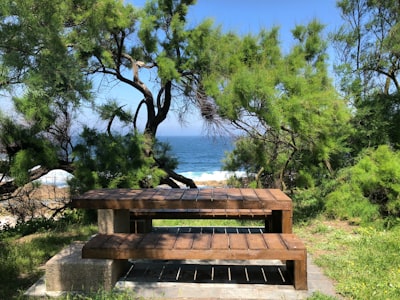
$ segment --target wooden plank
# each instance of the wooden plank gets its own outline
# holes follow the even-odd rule
[[[236,200],[240,201],[243,200],[243,197],[241,192],[239,188],[231,188],[227,189],[227,196],[228,200]]]
[[[229,248],[229,239],[228,234],[224,233],[220,233],[222,234],[213,234],[211,244],[211,248],[214,249],[220,250],[225,249],[225,250]]]
[[[277,189],[255,189],[254,191],[258,196],[260,200],[263,207],[268,209],[291,210],[292,210],[292,200],[285,194],[281,191]]]
[[[171,189],[158,189],[152,196],[151,200],[159,201],[163,201],[167,198],[168,198],[169,193],[173,190]]]
[[[112,236],[111,235],[99,234],[93,238],[88,241],[85,245],[86,247],[91,248],[101,248],[102,246],[107,240],[112,238]]]
[[[161,235],[153,233],[149,233],[144,236],[144,237],[140,242],[138,245],[138,248],[148,249],[152,249],[156,248],[158,242],[161,237],[162,239]]]
[[[213,189],[212,198],[212,202],[211,204],[213,208],[218,209],[223,209],[227,208],[227,204],[228,198],[225,189],[219,188],[215,188]]]
[[[186,189],[188,190],[184,190],[184,192],[181,198],[183,200],[188,200],[192,201],[197,199],[197,196],[199,192],[199,189]]]
[[[263,234],[263,236],[266,246],[267,244],[268,249],[271,249],[286,250],[287,248],[285,244],[283,242],[280,235],[278,234]]]
[[[224,201],[228,199],[227,190],[226,188],[215,188],[213,191],[213,199],[215,200],[219,200]]]
[[[241,188],[240,190],[242,194],[243,198],[243,200],[248,201],[259,201],[259,198],[254,190],[255,189],[247,188]]]
[[[284,234],[286,235],[281,235],[281,238],[284,243],[289,250],[293,249],[294,250],[305,249],[305,245],[304,244],[296,235],[292,234]]]
[[[165,197],[165,201],[174,200],[181,200],[182,196],[184,195],[185,191],[184,189],[170,189],[168,193]]]
[[[191,249],[193,244],[193,235],[189,233],[179,233],[174,246],[174,249],[180,250],[184,250]]]
[[[122,249],[133,249],[137,247],[144,237],[144,234],[126,234],[124,239],[123,243],[121,243],[119,247]]]
[[[257,195],[262,204],[264,204],[264,202],[267,202],[276,201],[276,200],[273,194],[269,192],[269,189],[255,189],[255,192]]]
[[[245,235],[246,234],[229,234],[229,245],[231,250],[244,249],[248,249],[247,241]]]
[[[93,238],[87,243],[86,243],[82,249],[82,258],[93,258],[112,257],[116,256],[115,252],[119,247],[123,240],[119,241],[118,236],[110,235],[98,235]]]
[[[206,208],[222,208],[225,206],[224,205],[221,207],[220,204],[214,202],[213,199],[213,189],[199,189],[199,192],[196,199],[196,207],[199,208],[203,209]]]
[[[206,250],[211,248],[211,244],[212,236],[211,234],[206,234],[202,233],[204,234],[194,234],[193,237],[193,242],[192,249],[201,250]]]
[[[92,190],[87,192],[80,196],[73,198],[84,199],[112,199],[116,200],[123,199],[132,199],[138,194],[142,193],[142,190],[138,190],[125,188],[126,189],[102,189]]]
[[[199,191],[196,199],[197,201],[202,200],[206,200],[213,201],[213,189],[211,188],[206,188],[202,189],[199,189]]]
[[[265,242],[265,240],[261,234],[250,234],[246,236],[248,247],[250,249],[263,249],[267,248],[267,246]]]
[[[177,252],[168,254],[168,251],[163,254],[163,258],[171,259],[173,257],[186,258],[183,256],[191,252],[193,257],[206,257],[202,252],[207,249],[209,258],[227,258],[226,254],[231,258],[245,259],[252,258],[273,258],[277,259],[301,257],[305,250],[293,249],[289,250],[280,243],[280,236],[276,234],[174,234],[162,234],[150,233],[145,235],[141,242],[136,242],[143,237],[143,234],[119,234],[98,236],[94,237],[95,243],[92,240],[84,246],[88,248],[90,244],[96,244],[98,250],[114,248],[116,251],[114,255],[121,255],[117,258],[126,258],[130,255],[137,258],[137,251],[142,251],[143,258],[154,257],[160,258],[157,254],[158,251],[170,250]],[[125,251],[128,240],[135,241],[133,252]],[[101,242],[100,244],[98,240],[107,240],[107,243]],[[262,238],[267,242],[263,244],[261,239]],[[229,248],[226,246],[229,238]],[[257,252],[257,256],[251,256]],[[271,247],[277,244],[280,246]],[[289,240],[293,237],[286,238]]]
[[[131,198],[134,199],[147,200],[151,200],[154,195],[156,194],[157,190],[155,189],[142,189],[140,194],[135,195],[135,198]]]
[[[279,201],[291,201],[291,199],[282,191],[278,189],[268,189],[268,192],[272,194],[275,199]]]
[[[177,235],[175,234],[163,234],[161,238],[159,239],[156,247],[158,248],[156,249],[164,249],[169,250],[174,248],[177,239]]]

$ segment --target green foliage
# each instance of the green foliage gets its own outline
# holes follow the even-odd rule
[[[40,268],[47,260],[58,252],[67,245],[76,240],[85,240],[97,231],[97,227],[92,225],[86,226],[82,226],[81,219],[76,217],[75,212],[69,212],[58,221],[46,219],[37,219],[24,223],[17,224],[16,227],[0,230],[0,271],[0,299],[16,299],[20,296],[21,292],[26,290],[41,277],[43,276],[43,272]]]
[[[363,222],[370,222],[379,218],[400,218],[400,153],[392,150],[389,147],[384,145],[378,147],[376,150],[368,149],[363,152],[355,165],[344,169],[338,175],[335,185],[330,193],[326,197],[326,207],[328,215],[344,219],[359,219]]]
[[[350,112],[345,103],[335,91],[328,74],[327,65],[326,43],[321,36],[323,26],[315,20],[306,26],[298,26],[293,31],[297,43],[285,57],[280,51],[276,29],[265,31],[256,36],[247,36],[235,45],[236,53],[233,57],[240,57],[241,64],[236,63],[236,68],[232,70],[229,79],[224,78],[220,88],[220,93],[216,98],[220,113],[245,133],[236,144],[237,148],[227,158],[225,168],[231,170],[244,169],[255,176],[259,186],[287,188],[292,187],[312,187],[318,184],[326,177],[332,176],[334,170],[341,166],[343,154],[346,153],[346,139],[350,132],[349,122]]]
[[[400,145],[400,135],[398,129],[400,125],[400,113],[397,108],[400,103],[400,94],[396,93],[391,95],[385,95],[378,92],[365,97],[363,101],[359,101],[356,113],[352,121],[355,129],[354,133],[350,137],[350,141],[355,153],[359,153],[363,149],[369,147],[375,147],[382,144],[391,144],[394,148],[399,149]]]
[[[12,1],[4,0],[1,7],[5,11],[0,14],[0,28],[2,39],[0,47],[2,70],[0,88],[4,88],[10,91],[15,87],[12,99],[16,113],[11,114],[8,110],[8,116],[0,115],[0,145],[8,160],[5,175],[15,178],[15,186],[22,185],[31,180],[33,175],[32,168],[40,166],[44,170],[68,165],[71,148],[69,131],[74,114],[83,101],[91,101],[91,95],[89,91],[91,84],[85,77],[68,43],[64,38],[65,33],[71,31],[64,27],[72,21],[69,9],[73,5],[72,1]]]
[[[399,127],[400,123],[399,110],[399,66],[396,62],[400,59],[398,31],[400,27],[400,15],[399,4],[394,1],[367,1],[341,0],[337,4],[342,14],[344,23],[334,35],[334,44],[338,51],[339,64],[336,69],[342,92],[351,102],[354,109],[354,116],[352,123],[356,130],[349,140],[349,144],[353,150],[352,154],[356,155],[366,147],[376,147],[382,144],[390,144],[397,149],[400,144]]]
[[[177,157],[173,156],[171,153],[172,148],[170,144],[156,140],[156,141],[153,148],[153,153],[159,167],[167,169],[172,170],[176,169],[179,163]]]
[[[322,189],[318,187],[306,189],[296,189],[290,196],[293,201],[293,224],[299,224],[306,223],[323,214],[325,208],[323,200]]]
[[[30,127],[18,124],[14,120],[7,116],[0,114],[0,143],[6,151],[8,156],[8,160],[2,161],[2,173],[15,178],[15,183],[20,186],[28,182],[30,177],[30,170],[40,164],[42,167],[51,169],[58,164],[58,147],[44,137],[43,132],[37,127]]]
[[[160,55],[157,59],[157,64],[159,68],[159,75],[160,77],[164,82],[178,79],[180,75],[176,68],[175,62],[171,59],[162,55]]]
[[[12,161],[10,172],[11,176],[15,179],[16,184],[20,186],[28,182],[30,178],[29,170],[36,166],[40,165],[45,166],[51,168],[57,165],[57,156],[54,148],[50,145],[46,144],[42,144],[40,148],[34,149],[20,150],[15,156]]]
[[[76,159],[74,177],[70,184],[78,191],[85,191],[89,189],[100,188],[118,188],[127,187],[131,188],[148,187],[153,187],[159,184],[160,180],[165,174],[162,170],[156,167],[154,159],[145,155],[146,145],[144,136],[137,134],[130,134],[123,136],[118,135],[110,136],[103,133],[99,133],[94,130],[86,128],[82,135],[82,142],[75,147],[74,155]]]

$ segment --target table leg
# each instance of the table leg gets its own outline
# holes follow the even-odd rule
[[[105,234],[120,233],[130,233],[130,219],[129,210],[124,210],[126,209],[121,210],[105,209],[98,209],[98,223],[99,233]]]
[[[265,229],[269,231],[267,232],[276,233],[292,233],[292,211],[287,211],[273,210],[271,215],[266,221],[266,228],[268,224],[268,230],[267,228]]]
[[[130,224],[130,232],[133,233],[148,233],[152,231],[152,219],[131,219]]]
[[[291,210],[289,211],[282,211],[282,217],[281,222],[282,220],[282,233],[292,233],[292,217],[293,215]]]

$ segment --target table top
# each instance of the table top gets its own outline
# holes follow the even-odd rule
[[[292,210],[292,200],[284,193],[278,189],[261,189],[239,188],[206,188],[204,189],[104,189],[92,190],[78,196],[72,198],[71,206],[76,208],[97,209],[191,209],[195,208],[232,209],[259,209],[282,210]]]

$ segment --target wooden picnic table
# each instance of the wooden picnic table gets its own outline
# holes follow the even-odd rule
[[[201,260],[212,260],[226,259],[243,261],[276,259],[286,262],[286,269],[293,282],[295,289],[307,289],[307,253],[305,245],[296,235],[292,234],[292,200],[279,189],[221,188],[208,188],[206,189],[101,189],[89,191],[72,199],[71,206],[84,209],[98,209],[99,219],[99,233],[91,238],[82,248],[82,257],[92,259],[108,259],[120,261],[130,259],[171,260],[184,261],[188,259]],[[222,219],[248,219],[265,220],[265,230],[232,233],[226,230],[222,232],[217,228],[212,227],[212,232],[204,231],[199,232],[179,230],[167,233],[152,228],[152,226],[132,230],[131,218],[150,222],[154,219]]]
[[[205,189],[102,189],[92,190],[73,198],[71,205],[76,208],[107,210],[112,210],[119,222],[126,223],[121,219],[133,218],[142,220],[161,219],[250,219],[265,220],[266,231],[277,233],[292,233],[292,200],[284,193],[278,189],[225,188],[207,188]],[[125,230],[115,232],[127,232]]]

